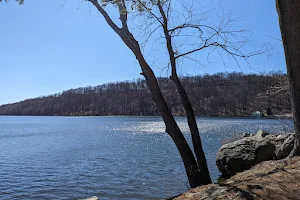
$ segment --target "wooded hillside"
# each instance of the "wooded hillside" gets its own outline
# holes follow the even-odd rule
[[[248,116],[253,112],[258,110],[262,111],[270,107],[274,114],[279,114],[290,113],[290,98],[285,74],[279,73],[271,73],[265,75],[234,73],[219,73],[214,75],[207,75],[187,77],[182,77],[182,82],[186,89],[195,110],[195,114],[201,116]],[[93,116],[104,115],[160,115],[151,97],[145,81],[139,78],[138,80],[115,83],[110,83],[92,87],[91,86],[67,90],[61,93],[37,98],[0,106],[0,115],[89,115]],[[168,78],[159,78],[159,83],[170,107],[175,115],[184,115],[184,110],[181,104],[174,85]]]

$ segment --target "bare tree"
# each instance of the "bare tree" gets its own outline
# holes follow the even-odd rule
[[[100,2],[96,0],[87,0],[94,5],[103,16],[112,29],[121,37],[123,41],[132,51],[135,55],[142,69],[142,74],[146,79],[153,98],[158,106],[162,116],[166,125],[166,131],[173,139],[183,159],[191,187],[212,183],[209,173],[205,156],[202,146],[199,132],[193,108],[185,89],[180,80],[177,73],[177,68],[178,60],[192,55],[209,48],[213,51],[217,49],[224,52],[238,62],[240,58],[245,59],[265,52],[265,50],[246,54],[243,53],[243,48],[246,42],[238,36],[242,33],[246,30],[232,30],[231,25],[234,20],[227,18],[222,19],[219,25],[205,24],[194,15],[193,5],[193,1],[187,2],[183,0],[178,1],[174,0],[113,0],[108,0]],[[128,15],[136,10],[140,15],[146,16],[151,25],[158,26],[150,31],[150,36],[157,30],[162,30],[165,41],[171,72],[170,78],[174,83],[187,116],[187,120],[190,130],[196,159],[195,159],[180,130],[161,92],[155,76],[152,70],[146,60],[141,50],[140,45],[129,29],[128,24]],[[104,7],[109,4],[113,4],[119,8],[121,27],[118,27],[109,16]],[[193,45],[178,45],[178,38],[187,38],[193,41]],[[177,8],[182,6],[182,10]]]
[[[102,15],[110,27],[119,35],[122,40],[130,49],[134,54],[140,66],[142,71],[141,75],[143,75],[147,81],[147,84],[151,92],[153,99],[156,103],[160,111],[164,121],[166,125],[166,131],[171,137],[175,143],[182,157],[188,178],[191,187],[195,187],[197,186],[211,183],[209,174],[206,174],[206,177],[202,177],[201,169],[198,168],[198,165],[190,148],[182,133],[171,112],[163,96],[153,71],[145,59],[140,47],[140,45],[133,35],[129,30],[128,25],[128,13],[127,6],[125,0],[115,1],[111,1],[99,2],[96,0],[89,0],[97,9]],[[117,26],[117,25],[111,18],[104,8],[108,4],[106,3],[111,3],[117,6],[120,16],[121,27]],[[132,1],[131,4],[139,9],[141,9],[144,3],[141,3],[136,1]],[[207,165],[205,168],[207,169]]]
[[[17,2],[21,5],[22,4],[24,4],[24,0],[14,0]],[[5,0],[3,1],[8,2],[10,0]],[[2,1],[4,0],[0,0],[0,4]]]
[[[267,50],[258,51],[247,54],[243,53],[246,41],[241,37],[246,30],[234,30],[231,25],[235,21],[228,17],[224,17],[218,25],[206,24],[205,20],[197,20],[197,16],[194,13],[193,1],[177,0],[85,0],[92,4],[104,18],[107,23],[122,40],[127,47],[133,52],[141,68],[142,74],[145,78],[153,99],[157,105],[166,126],[166,132],[170,135],[177,147],[183,161],[188,179],[191,187],[194,187],[211,183],[209,172],[198,129],[194,111],[186,91],[180,80],[178,73],[178,63],[180,59],[186,58],[196,60],[192,57],[205,50],[210,49],[210,52],[224,53],[233,59],[238,63],[238,59],[245,59],[263,53]],[[164,40],[169,63],[171,70],[170,78],[176,87],[187,116],[187,120],[191,133],[195,156],[192,151],[182,133],[162,93],[156,77],[152,69],[146,60],[141,44],[130,29],[129,17],[135,13],[139,16],[146,17],[150,25],[156,27],[149,31],[148,39],[157,31],[161,31]],[[112,5],[117,9],[119,15],[119,19],[115,21],[107,11],[106,7]],[[185,38],[190,43],[185,43],[181,38]]]
[[[261,110],[268,107],[272,108],[272,113],[277,114],[283,114],[290,113],[290,97],[286,75],[273,73],[264,75],[250,74],[246,75],[239,73],[217,73],[219,74],[187,77],[180,77],[180,80],[185,87],[188,96],[190,100],[196,115],[201,116],[247,116],[255,110]],[[139,79],[136,81],[111,83],[90,87],[90,86],[72,89],[55,94],[5,105],[0,106],[0,115],[60,115],[69,116],[128,115],[158,116],[160,114],[155,103],[152,99],[146,84],[146,80]],[[176,88],[172,80],[160,77],[158,81],[167,102],[174,115],[186,115],[180,99],[176,91]]]
[[[190,7],[183,0],[179,4],[184,5],[184,9],[186,15],[182,14],[178,17],[175,17],[177,22],[173,23],[172,17],[172,6],[180,6],[176,3],[172,4],[172,0],[165,1],[159,0],[151,7],[147,7],[144,2],[140,1],[146,9],[149,10],[163,30],[165,41],[166,39],[166,46],[168,51],[171,70],[171,74],[170,78],[174,83],[176,87],[186,114],[187,116],[187,120],[191,135],[196,158],[202,179],[207,183],[211,182],[204,152],[202,147],[200,135],[195,116],[194,110],[185,89],[180,80],[177,73],[177,60],[196,53],[208,48],[212,48],[214,49],[219,48],[227,53],[235,59],[254,56],[252,54],[246,55],[242,53],[241,49],[243,45],[239,44],[242,41],[231,41],[232,37],[236,37],[236,32],[244,32],[244,30],[227,30],[228,26],[232,21],[232,19],[223,19],[219,26],[207,25],[201,20],[197,20],[197,18],[193,11],[193,0]],[[174,42],[178,37],[187,37],[191,39],[195,42],[191,49],[181,52],[180,47],[174,48],[176,45],[176,41]],[[155,15],[153,7],[157,7],[159,15]],[[196,35],[196,40],[193,40],[192,35]]]
[[[299,84],[300,78],[300,18],[300,1],[290,0],[276,0],[276,3],[281,31],[286,60],[290,90],[291,94],[292,108],[293,115],[295,127],[295,141],[294,148],[290,155],[291,156],[300,156],[300,82]]]

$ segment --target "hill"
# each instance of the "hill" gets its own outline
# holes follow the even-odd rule
[[[287,87],[287,79],[285,74],[279,73],[270,73],[266,75],[234,73],[220,73],[212,75],[207,75],[187,77],[182,77],[182,82],[186,89],[195,110],[195,114],[199,116],[247,116],[257,110],[261,111],[270,107],[274,114],[281,114],[290,113],[290,96]],[[92,86],[85,87],[67,90],[57,94],[26,100],[19,102],[0,106],[0,115],[39,115],[54,116],[58,115],[75,116],[131,115],[160,115],[153,101],[145,80],[137,79],[139,80],[104,84],[92,87]],[[173,83],[168,78],[159,78],[159,83],[165,96],[167,101],[175,115],[184,115],[184,110],[181,104]]]

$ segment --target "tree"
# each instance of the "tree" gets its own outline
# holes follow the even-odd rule
[[[172,138],[180,154],[183,161],[188,179],[191,187],[194,187],[211,183],[209,172],[198,129],[194,111],[186,91],[177,73],[178,63],[180,59],[187,58],[192,59],[191,56],[210,48],[212,52],[225,53],[235,60],[248,58],[266,52],[265,50],[247,54],[243,53],[245,42],[244,38],[240,37],[246,30],[232,30],[231,24],[235,21],[228,17],[224,17],[218,25],[202,23],[206,20],[194,20],[198,17],[192,13],[194,13],[192,0],[187,2],[183,0],[178,1],[168,0],[85,0],[92,4],[104,18],[107,23],[121,39],[124,43],[134,54],[141,68],[141,75],[145,77],[148,87],[166,126],[166,131]],[[137,16],[144,16],[148,22],[146,25],[149,33],[147,38],[150,38],[158,30],[160,30],[165,41],[165,45],[171,72],[170,78],[176,87],[184,109],[187,116],[187,120],[192,138],[195,156],[192,151],[182,133],[163,95],[157,79],[152,69],[146,59],[143,53],[142,46],[129,27],[128,18],[137,13]],[[117,10],[119,14],[119,19],[114,21],[105,8],[110,5],[114,6]],[[184,45],[181,36],[189,40],[189,45]],[[174,8],[180,5],[183,9],[179,11]],[[186,6],[189,2],[190,6]],[[156,27],[151,29],[148,27]]]
[[[23,4],[24,4],[24,0],[16,0],[16,3],[17,1],[20,5]],[[5,2],[8,2],[10,0],[5,0]],[[4,0],[0,0],[0,4],[2,1]]]
[[[190,148],[181,131],[170,110],[158,84],[157,79],[153,71],[145,59],[140,47],[140,45],[133,35],[129,30],[127,22],[128,22],[128,13],[127,6],[125,0],[115,1],[104,1],[99,3],[97,0],[89,0],[98,10],[103,16],[110,27],[119,35],[122,40],[127,46],[134,54],[136,58],[140,65],[142,71],[141,75],[143,75],[147,81],[147,84],[151,92],[153,99],[156,103],[159,109],[163,119],[166,125],[166,131],[171,137],[175,143],[182,157],[188,178],[191,187],[194,187],[211,183],[211,181],[208,170],[204,154],[203,152],[202,162],[198,165]],[[116,5],[119,11],[120,15],[121,27],[118,27],[105,10],[104,8],[108,3]],[[133,1],[129,2],[132,6],[136,6],[137,9],[141,11],[148,10],[151,15],[152,11],[146,6],[146,2]],[[160,12],[163,4],[159,1],[155,2],[149,1],[148,3],[159,6]],[[202,150],[201,141],[197,143],[197,144]]]
[[[220,73],[212,75],[207,75],[187,77],[180,77],[181,82],[185,86],[187,94],[197,116],[249,116],[253,110],[261,110],[270,107],[273,114],[281,114],[290,113],[290,96],[288,88],[287,75],[278,73],[269,73],[262,76],[256,74],[248,75],[232,72],[234,73]],[[45,115],[49,116],[58,115],[76,116],[95,115],[135,115],[157,116],[161,115],[151,97],[145,80],[139,79],[135,81],[118,82],[106,84],[90,87],[90,86],[72,89],[55,94],[5,105],[0,106],[0,115]],[[158,82],[167,101],[174,115],[186,115],[180,99],[176,92],[176,88],[172,80],[167,77],[159,77]]]
[[[283,44],[285,52],[286,62],[291,95],[292,109],[294,121],[295,129],[295,139],[294,148],[290,155],[291,156],[300,156],[300,82],[299,84],[300,78],[300,18],[300,1],[292,0],[276,0],[276,3],[282,37]]]
[[[105,19],[108,24],[120,37],[125,44],[131,49],[140,65],[142,71],[141,75],[145,77],[153,98],[158,107],[166,126],[166,131],[171,137],[175,143],[180,153],[184,163],[190,186],[194,187],[211,183],[208,167],[203,149],[194,111],[186,91],[179,78],[177,72],[177,65],[179,59],[185,58],[204,50],[210,48],[212,52],[216,50],[220,50],[224,52],[234,59],[237,63],[240,58],[244,59],[267,52],[268,50],[257,51],[253,53],[243,54],[243,48],[245,45],[245,40],[238,35],[247,31],[243,30],[232,30],[231,25],[234,21],[230,17],[222,19],[219,25],[206,24],[201,20],[196,21],[193,8],[193,1],[187,2],[183,0],[179,1],[169,0],[103,0],[99,2],[98,0],[86,0],[93,4]],[[175,120],[158,84],[157,79],[142,52],[141,46],[136,38],[130,30],[128,24],[128,18],[130,14],[138,11],[139,15],[146,16],[147,21],[146,26],[155,27],[152,30],[147,27],[149,34],[148,38],[158,30],[162,30],[162,36],[165,40],[165,43],[169,59],[169,66],[171,69],[171,74],[170,78],[176,87],[184,109],[187,116],[187,120],[191,135],[196,159],[193,154]],[[119,22],[122,26],[119,26],[114,22],[104,8],[110,4],[116,6],[120,14]],[[192,47],[181,47],[189,45],[178,45],[175,39],[181,37],[189,38],[193,43]],[[182,10],[178,11],[178,15],[174,17],[176,10],[174,7],[182,6]]]

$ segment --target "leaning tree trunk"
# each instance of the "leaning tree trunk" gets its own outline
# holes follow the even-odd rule
[[[157,105],[166,126],[166,132],[170,135],[174,142],[179,152],[184,163],[185,168],[188,179],[191,187],[193,188],[202,185],[206,184],[205,179],[202,179],[197,163],[192,151],[184,137],[168,106],[163,96],[156,77],[153,71],[146,61],[141,51],[140,46],[138,42],[131,33],[128,28],[127,23],[127,14],[126,9],[125,0],[124,0],[118,5],[120,13],[120,20],[122,24],[122,28],[119,28],[113,21],[97,0],[88,0],[95,6],[102,15],[111,28],[116,32],[129,49],[133,52],[137,59],[142,70],[142,74],[146,79],[147,84],[149,88],[153,99]]]
[[[121,38],[125,44],[129,47],[136,57],[142,70],[142,74],[146,79],[147,84],[150,90],[152,97],[154,101],[158,107],[162,117],[166,126],[166,132],[170,135],[174,142],[179,152],[184,163],[185,168],[186,172],[191,188],[207,184],[206,179],[203,179],[202,174],[198,168],[198,165],[196,161],[192,151],[184,137],[168,106],[159,86],[157,79],[153,71],[148,64],[145,59],[140,49],[140,45],[135,39],[133,35],[127,30],[123,30],[118,33]]]
[[[183,160],[186,171],[189,181],[191,188],[199,186],[208,184],[206,179],[203,175],[202,171],[198,169],[198,165],[190,148],[184,137],[167,104],[162,94],[160,89],[156,78],[153,72],[144,59],[141,53],[135,52],[136,57],[143,71],[142,75],[146,77],[147,84],[151,92],[153,99],[156,103],[159,109],[164,121],[166,125],[166,131],[171,137],[176,145],[176,146],[180,153]]]
[[[295,134],[295,143],[294,148],[290,155],[293,156],[300,155],[300,0],[277,0],[276,4],[278,13],[283,43],[284,48],[285,52],[286,62],[290,87],[292,107],[292,111],[294,116]]]
[[[187,116],[188,125],[191,132],[192,139],[194,150],[196,157],[201,176],[205,184],[210,184],[211,180],[209,171],[205,155],[203,149],[199,131],[195,116],[194,110],[188,97],[184,87],[178,77],[176,73],[170,77],[173,82],[175,83],[177,90],[179,94]]]
[[[210,184],[211,182],[210,174],[208,168],[206,158],[203,149],[199,132],[194,112],[193,108],[187,95],[185,89],[181,83],[180,79],[178,78],[177,71],[176,61],[174,51],[172,44],[172,38],[169,32],[168,25],[168,20],[163,8],[162,4],[160,0],[158,0],[157,5],[161,14],[163,21],[161,25],[163,29],[166,41],[166,45],[168,50],[169,55],[172,74],[170,78],[174,83],[176,87],[181,100],[183,106],[187,116],[188,125],[191,133],[194,150],[196,157],[199,172],[201,176],[202,185]]]

